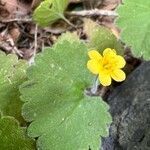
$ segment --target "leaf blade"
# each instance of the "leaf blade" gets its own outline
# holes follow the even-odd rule
[[[68,0],[46,0],[42,2],[41,3],[38,8],[36,8],[35,12],[34,10],[33,18],[39,25],[43,26],[47,26],[53,23],[59,19],[63,19],[62,18],[64,11],[66,8],[68,4]]]
[[[0,62],[1,66],[0,75],[0,107],[1,113],[5,116],[11,116],[15,117],[23,126],[25,123],[25,122],[21,115],[21,108],[23,103],[22,102],[20,99],[19,85],[21,85],[26,79],[26,70],[27,66],[26,62],[19,60],[18,60],[17,56],[11,54],[6,56],[4,53],[0,52]]]
[[[84,93],[84,89],[91,84],[92,75],[88,71],[86,67],[87,57],[87,49],[85,45],[74,37],[70,38],[71,36],[68,35],[69,39],[67,36],[63,36],[57,43],[53,48],[48,49],[44,51],[44,53],[39,55],[36,62],[36,66],[31,67],[28,74],[30,80],[22,85],[20,90],[22,94],[22,98],[25,102],[23,109],[23,115],[27,121],[32,121],[28,129],[28,134],[32,137],[38,137],[37,147],[40,149],[58,149],[62,150],[69,146],[69,150],[75,150],[77,145],[79,149],[88,149],[89,145],[94,148],[98,149],[100,141],[100,135],[106,136],[108,132],[107,129],[107,124],[109,124],[111,120],[109,113],[107,112],[108,106],[97,98],[93,98],[85,97]],[[80,139],[75,141],[72,137],[75,136],[77,129],[79,132]],[[96,125],[87,125],[94,119]],[[65,131],[64,129],[67,125],[69,129],[72,129],[72,132],[67,132],[67,127]],[[93,137],[93,142],[90,143],[91,139],[90,137],[86,140],[89,134]],[[32,82],[36,83],[32,86],[27,86]],[[106,116],[102,119],[99,115]],[[77,125],[82,122],[80,126]],[[98,123],[101,127],[97,126]],[[87,130],[86,134],[83,133]],[[79,140],[82,138],[82,142]],[[60,141],[57,144],[56,141]],[[98,109],[93,109],[96,107]]]
[[[118,20],[117,21],[117,25],[121,28],[122,28],[121,38],[127,45],[131,46],[133,54],[137,57],[141,57],[142,55],[147,61],[150,57],[150,52],[149,48],[150,44],[150,36],[149,32],[150,28],[150,23],[149,19],[150,13],[150,1],[147,0],[143,2],[139,0],[137,1],[133,1],[125,0],[124,3],[124,5],[121,5],[117,10],[120,16]]]
[[[34,141],[25,135],[25,128],[23,128],[19,127],[19,124],[17,120],[12,117],[8,117],[7,116],[0,118],[0,132],[1,130],[0,139],[0,147],[1,149],[14,150],[22,150],[20,149],[29,150],[35,150],[35,146]]]

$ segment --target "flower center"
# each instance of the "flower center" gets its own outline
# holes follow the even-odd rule
[[[103,67],[108,70],[110,70],[112,67],[112,65],[108,63],[109,64],[104,64]]]
[[[116,65],[114,59],[110,60],[106,59],[104,59],[102,64],[104,65],[102,65],[104,69],[110,72],[114,70],[112,69],[114,69]]]

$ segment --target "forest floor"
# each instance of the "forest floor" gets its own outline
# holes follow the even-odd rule
[[[34,10],[40,2],[40,0],[1,0],[0,3],[0,49],[7,53],[15,53],[18,57],[26,60],[30,60],[34,54],[42,50],[43,47],[48,46],[52,46],[61,34],[67,31],[76,32],[81,39],[86,39],[86,34],[83,29],[84,27],[84,18],[91,18],[99,24],[107,27],[119,38],[119,30],[115,27],[113,23],[116,16],[113,15],[113,12],[117,6],[121,3],[121,0],[92,0],[94,1],[88,0],[70,0],[70,3],[67,9],[69,13],[66,16],[70,22],[76,26],[76,28],[69,25],[65,22],[61,20],[51,26],[43,28],[39,27],[36,28],[36,23],[32,19],[32,15]],[[92,13],[91,15],[85,14],[85,16],[77,15],[71,15],[71,12],[75,10],[81,10],[80,12],[84,10],[88,10],[88,12]],[[102,13],[98,14],[92,10],[95,8],[106,11],[105,15]]]

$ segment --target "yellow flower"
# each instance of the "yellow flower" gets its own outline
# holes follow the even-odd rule
[[[121,56],[116,54],[116,51],[113,49],[108,48],[103,51],[103,56],[99,53],[97,52],[99,51],[93,50],[89,51],[88,54],[90,58],[90,59],[87,63],[87,68],[94,74],[98,75],[100,82],[103,86],[109,86],[111,83],[112,79],[113,79],[118,82],[125,80],[126,76],[124,72],[120,69],[124,67],[126,63],[124,58]]]

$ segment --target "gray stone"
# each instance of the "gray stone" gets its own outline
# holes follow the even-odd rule
[[[114,90],[109,96],[107,100],[109,105],[110,105],[110,112],[113,118],[113,123],[111,124],[109,137],[103,139],[102,142],[102,150],[150,150],[150,62],[144,62],[127,77],[126,81],[116,88]]]

